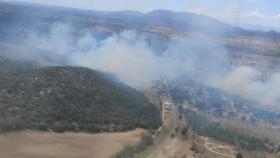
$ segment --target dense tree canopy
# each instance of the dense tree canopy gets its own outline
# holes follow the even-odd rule
[[[27,129],[44,130],[60,132],[69,131],[99,132],[106,131],[121,131],[130,130],[139,127],[151,129],[156,128],[160,125],[160,116],[157,107],[153,105],[140,93],[133,89],[126,86],[115,80],[112,80],[109,75],[86,68],[74,67],[48,67],[26,72],[2,76],[0,78],[0,131],[9,131]]]

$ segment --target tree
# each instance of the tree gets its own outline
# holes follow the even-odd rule
[[[141,138],[141,143],[146,146],[149,146],[154,144],[154,140],[151,134],[143,134]]]
[[[236,158],[243,158],[243,155],[241,153],[237,153]]]
[[[188,127],[184,127],[181,131],[181,135],[187,135],[188,131]]]

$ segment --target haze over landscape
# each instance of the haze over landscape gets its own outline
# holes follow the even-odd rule
[[[122,0],[112,1],[81,1],[25,0],[19,1],[0,1],[0,133],[0,147],[9,148],[8,151],[0,150],[6,158],[15,157],[63,157],[64,152],[58,152],[60,147],[63,151],[76,150],[80,157],[123,158],[144,157],[148,158],[219,157],[223,158],[240,157],[280,157],[280,94],[278,90],[280,86],[280,25],[279,2],[275,0],[267,1],[262,0],[188,1],[179,0],[171,1],[132,1]],[[114,145],[106,151],[100,150],[101,146],[96,145],[97,142]],[[14,135],[19,138],[20,144],[6,144]],[[54,140],[54,146],[50,147],[46,139]],[[120,135],[122,139],[113,139],[113,135]],[[79,144],[68,141],[75,138]],[[28,150],[37,145],[38,149]],[[87,150],[89,145],[95,146]],[[91,140],[86,142],[85,137]]]
[[[204,15],[220,20],[220,21],[243,26],[254,30],[258,29],[271,30],[271,29],[278,30],[280,25],[279,18],[279,2],[276,0],[272,0],[268,1],[264,0],[227,0],[223,1],[201,0],[194,1],[186,0],[177,0],[173,1],[165,0],[164,1],[158,0],[151,0],[153,1],[145,0],[131,0],[133,1],[125,0],[117,0],[113,1],[107,0],[103,1],[93,0],[85,0],[81,1],[71,0],[28,0],[22,0],[22,2],[28,2],[51,5],[60,6],[83,9],[90,10],[105,10],[109,11],[130,10],[138,11],[143,12],[148,12],[153,10],[160,9],[170,10],[182,12],[191,12]],[[11,1],[20,1],[18,0],[8,0]]]

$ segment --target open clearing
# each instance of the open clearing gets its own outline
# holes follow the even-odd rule
[[[129,132],[123,133],[107,133],[95,134],[73,133],[66,133],[60,134],[56,133],[40,132],[28,131],[12,133],[4,134],[0,135],[0,157],[3,158],[63,158],[109,158],[116,153],[121,150],[123,146],[136,143],[140,140],[141,134],[145,131],[141,129],[137,129],[137,130]]]
[[[224,145],[221,145],[213,143],[205,143],[205,145],[206,149],[218,155],[225,156],[223,157],[230,158],[235,158],[235,153],[231,148]]]
[[[171,103],[162,108],[166,108],[171,110],[165,110],[164,116],[165,116],[162,133],[160,133],[164,135],[163,138],[158,138],[162,140],[155,140],[156,145],[150,153],[144,157],[145,156],[139,157],[142,158],[181,158],[186,156],[189,158],[194,158],[194,153],[190,150],[191,146],[191,137],[187,140],[182,140],[182,139],[179,132],[175,133],[175,128],[180,128],[185,127],[185,122],[179,119],[179,112],[178,107],[174,106],[174,104],[171,99],[170,95],[165,97],[160,97],[164,100],[160,101],[163,103],[166,102]],[[171,134],[175,134],[173,138],[172,139]]]

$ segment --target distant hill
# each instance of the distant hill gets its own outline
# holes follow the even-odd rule
[[[157,55],[162,55],[170,44],[178,42],[176,39],[181,38],[200,39],[209,41],[219,45],[230,53],[230,58],[228,62],[235,66],[242,64],[253,66],[260,62],[265,67],[263,71],[274,69],[275,65],[270,64],[275,60],[280,61],[279,54],[280,46],[280,33],[273,31],[268,31],[250,30],[224,23],[209,17],[192,13],[184,12],[176,12],[165,10],[156,10],[146,13],[131,11],[103,11],[81,10],[72,8],[58,7],[26,3],[10,2],[0,2],[0,43],[7,43],[10,45],[3,45],[4,48],[8,47],[8,50],[26,47],[26,39],[32,33],[37,32],[43,36],[48,34],[55,23],[61,23],[70,24],[72,28],[70,33],[75,37],[81,37],[90,32],[96,40],[99,41],[126,30],[133,30],[145,38],[149,45]],[[50,53],[46,50],[40,50],[34,45],[26,52],[33,52],[34,56],[39,56],[38,58],[48,63],[63,65],[68,62],[58,56],[53,57],[49,56],[56,53]],[[27,50],[21,49],[21,53]],[[55,52],[59,50],[51,50]]]
[[[160,124],[160,116],[157,107],[149,103],[147,99],[141,94],[135,90],[124,85],[115,80],[112,80],[110,75],[95,71],[90,69],[78,67],[46,67],[25,72],[0,76],[0,131],[2,132],[29,129],[35,130],[52,131],[58,132],[71,131],[96,132],[109,131],[124,131],[133,129],[139,127],[150,129],[157,128]]]
[[[0,2],[0,35],[7,35],[5,36],[1,36],[0,39],[11,40],[13,36],[24,38],[31,30],[39,30],[43,32],[48,29],[52,23],[59,22],[64,22],[73,24],[77,29],[77,34],[82,33],[86,30],[92,32],[96,37],[103,38],[114,33],[129,29],[147,33],[154,35],[159,35],[166,38],[171,34],[187,34],[191,32],[198,32],[209,35],[232,37],[239,36],[248,36],[258,38],[271,38],[275,40],[280,40],[280,34],[273,31],[267,32],[255,30],[249,30],[220,22],[212,18],[205,16],[187,12],[176,12],[165,10],[156,10],[146,13],[131,11],[113,11],[115,12],[102,11],[82,10],[70,8],[60,7],[26,3],[18,3]],[[8,25],[12,30],[7,29]]]
[[[80,10],[71,8],[59,7],[26,3],[11,2],[0,2],[0,48],[9,52],[15,52],[20,54],[33,52],[33,56],[38,60],[43,61],[47,64],[58,65],[65,65],[69,64],[64,56],[53,56],[60,50],[52,50],[53,54],[47,50],[38,49],[36,45],[29,47],[25,45],[29,35],[35,32],[45,37],[54,25],[52,24],[61,23],[71,25],[71,33],[74,38],[82,37],[87,33],[91,33],[94,38],[99,42],[115,34],[117,34],[125,30],[133,30],[143,37],[147,42],[156,55],[162,55],[173,44],[184,38],[193,39],[199,39],[212,42],[229,52],[229,60],[226,62],[232,66],[247,65],[255,67],[264,72],[274,72],[280,70],[274,63],[280,64],[279,52],[280,48],[280,33],[273,31],[267,31],[250,30],[224,23],[209,17],[187,12],[176,12],[165,10],[156,10],[146,13],[131,11],[116,11],[112,12],[104,11]]]

